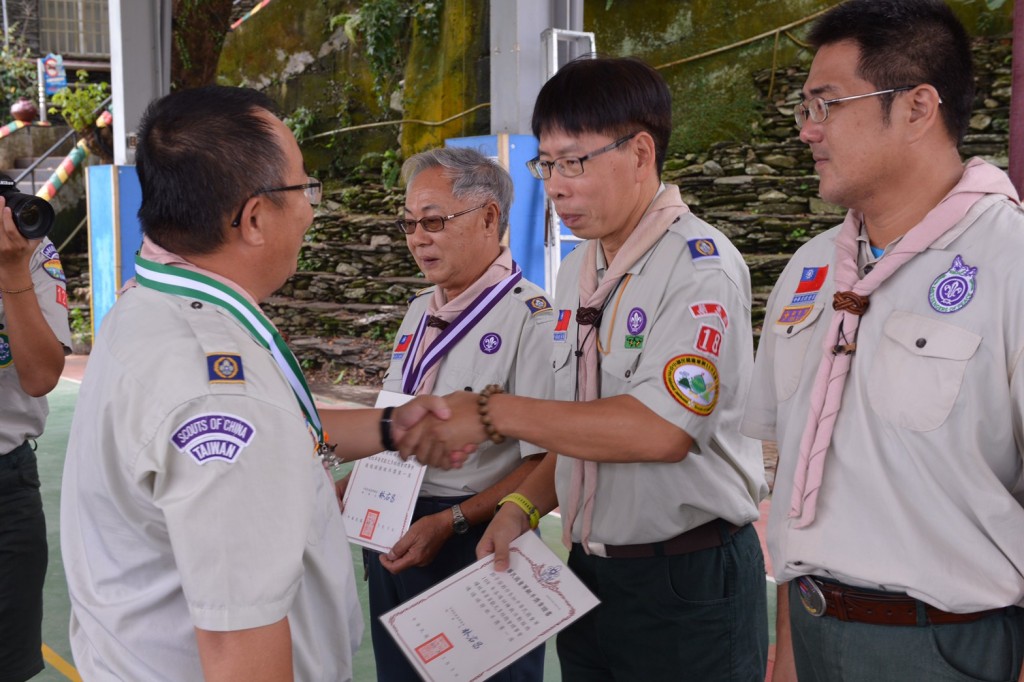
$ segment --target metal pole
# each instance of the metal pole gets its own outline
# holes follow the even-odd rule
[[[4,37],[4,43],[5,49],[9,47],[9,24],[7,4],[7,0],[0,0],[0,4],[2,4],[3,25]]]
[[[1012,80],[1010,111],[1009,166],[1009,176],[1019,195],[1024,189],[1024,1],[1017,1],[1014,6],[1013,13]]]
[[[39,104],[39,113],[41,122],[47,122],[47,114],[46,97],[45,84],[44,61],[41,57],[37,61],[38,98]]]

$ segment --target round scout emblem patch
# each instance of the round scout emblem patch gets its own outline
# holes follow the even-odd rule
[[[630,312],[627,318],[627,329],[630,334],[635,335],[640,333],[645,329],[647,322],[646,315],[642,309],[638,307],[634,307]]]
[[[977,268],[966,265],[961,256],[957,255],[954,259],[951,268],[933,281],[929,294],[929,301],[934,310],[941,313],[953,313],[963,308],[970,302],[974,295],[976,287],[974,277],[977,272]]]
[[[486,333],[481,339],[479,344],[481,351],[487,354],[492,354],[498,351],[501,345],[501,339],[499,335],[495,333]]]
[[[12,363],[12,354],[8,336],[0,333],[0,368],[5,368]]]
[[[708,359],[695,355],[683,355],[672,358],[665,367],[663,377],[666,387],[671,395],[687,409],[703,417],[711,414],[717,403],[719,384],[719,378],[716,366]]]

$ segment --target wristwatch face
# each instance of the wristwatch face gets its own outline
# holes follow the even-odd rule
[[[453,518],[453,529],[456,534],[464,534],[469,531],[469,526],[468,522],[463,514],[458,504],[451,507]]]

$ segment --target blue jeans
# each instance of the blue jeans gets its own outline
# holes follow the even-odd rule
[[[574,545],[567,565],[602,602],[558,635],[557,646],[563,680],[594,682],[764,682],[767,662],[768,634],[764,559],[755,529],[750,524],[731,535],[722,523],[723,546],[681,555],[646,558],[603,558],[584,554],[579,545]]]
[[[1010,607],[990,616],[971,623],[911,626],[877,625],[843,621],[827,616],[817,618],[810,615],[801,604],[798,590],[792,587],[788,590],[795,661],[800,682],[1018,682],[1024,648],[1024,609]]]
[[[41,651],[42,593],[48,558],[48,548],[36,457],[28,442],[0,457],[0,682],[23,682],[44,669]]]
[[[378,617],[412,598],[476,561],[475,549],[487,525],[472,526],[466,534],[452,536],[440,550],[432,563],[426,566],[409,568],[394,576],[381,565],[378,553],[364,549],[363,558],[369,581],[370,627],[377,672],[378,682],[419,682],[421,678],[407,660]],[[543,679],[545,646],[541,645],[490,678],[490,682],[539,682]],[[420,497],[415,506],[413,520],[446,510],[468,498],[434,498]]]

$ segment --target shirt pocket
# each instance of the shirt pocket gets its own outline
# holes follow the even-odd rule
[[[934,430],[944,423],[950,413],[961,388],[967,365],[980,344],[982,336],[950,324],[904,311],[897,311],[890,315],[883,328],[883,334],[869,373],[870,390],[869,399],[873,410],[882,420],[896,426],[916,431]]]
[[[552,349],[551,360],[551,366],[554,377],[555,396],[561,400],[571,400],[575,395],[573,364],[569,361],[572,356],[572,349],[569,343],[555,343]]]
[[[824,308],[824,303],[817,303],[802,320],[791,324],[773,323],[771,333],[775,334],[775,359],[773,365],[776,400],[781,403],[792,397],[799,384],[814,333],[813,332]],[[809,370],[816,372],[817,362]],[[816,354],[811,355],[815,357],[820,357]]]
[[[641,355],[639,351],[619,350],[601,358],[601,366],[603,386],[620,386],[624,384],[628,385],[633,382]],[[616,395],[625,391],[616,390],[611,393],[605,389],[602,395]]]

